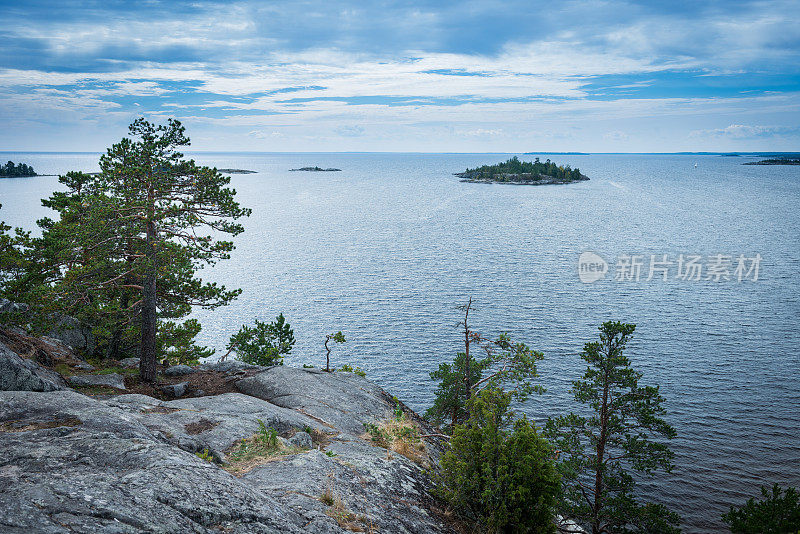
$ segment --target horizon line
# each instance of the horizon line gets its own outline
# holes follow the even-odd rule
[[[192,151],[182,151],[188,154],[389,154],[470,155],[539,155],[587,156],[592,155],[716,155],[739,156],[788,155],[800,154],[800,150],[796,151],[699,151],[693,152],[687,151],[665,152],[595,152],[561,151],[492,152],[460,152],[444,151],[440,152],[430,151],[423,152],[419,151],[246,151],[220,151],[206,150]],[[47,151],[25,150],[0,150],[0,154],[15,154],[19,153],[36,154],[101,154],[106,151]]]

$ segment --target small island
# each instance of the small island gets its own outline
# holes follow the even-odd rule
[[[0,177],[30,177],[37,176],[37,174],[31,166],[23,163],[15,164],[11,161],[8,161],[4,166],[0,166]]]
[[[800,158],[774,158],[772,159],[768,159],[757,161],[743,163],[743,165],[800,165]]]
[[[476,183],[496,183],[522,185],[537,185],[560,184],[589,180],[587,176],[581,174],[579,168],[572,169],[569,165],[565,166],[557,165],[549,160],[542,162],[537,157],[533,163],[520,161],[516,156],[504,162],[494,165],[486,165],[454,174],[462,179],[461,182]]]
[[[290,169],[290,171],[298,171],[319,172],[332,172],[341,171],[341,169],[335,168],[323,168],[316,166],[312,167],[305,167],[294,169]]]
[[[223,169],[217,169],[219,173],[230,174],[252,174],[257,173],[257,171],[240,169],[235,169],[225,168]]]

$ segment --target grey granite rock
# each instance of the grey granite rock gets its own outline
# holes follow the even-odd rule
[[[131,369],[138,368],[140,363],[140,358],[131,357],[129,358],[124,358],[119,362],[122,367]]]
[[[30,308],[28,304],[22,303],[16,303],[11,301],[7,299],[0,299],[0,313],[27,313]]]
[[[109,387],[120,390],[126,390],[123,376],[117,373],[108,373],[110,374],[89,375],[75,375],[68,377],[68,381],[71,386],[100,386]]]
[[[66,533],[217,533],[302,533],[303,520],[296,512],[215,465],[169,443],[121,410],[74,392],[65,391],[49,393],[0,392],[0,425],[19,420],[29,425],[14,431],[0,431],[0,531],[10,525],[19,532]]]
[[[169,398],[178,398],[184,396],[188,390],[189,386],[189,382],[182,382],[175,384],[165,385],[160,388],[163,393]]]
[[[242,374],[247,371],[258,371],[266,369],[265,367],[257,365],[245,363],[237,360],[226,360],[226,361],[207,363],[203,363],[200,367],[201,370],[207,370],[221,372],[229,375]]]
[[[236,385],[237,389],[246,394],[269,401],[280,406],[303,411],[340,430],[357,435],[363,433],[363,424],[382,420],[390,415],[392,406],[387,402],[385,393],[379,387],[365,379],[351,373],[330,373],[315,369],[301,369],[284,366],[274,366],[254,376],[240,380]]]
[[[150,532],[241,533],[278,532],[345,533],[354,528],[387,533],[452,533],[430,494],[431,482],[424,468],[404,457],[374,445],[362,436],[364,421],[376,421],[391,414],[393,401],[381,388],[350,374],[317,374],[290,368],[270,368],[244,387],[275,402],[239,393],[164,401],[141,395],[123,395],[97,400],[69,391],[46,393],[0,392],[0,525],[9,525],[26,532]],[[276,457],[238,477],[191,453],[207,450],[215,462],[226,462],[232,446],[258,432],[260,422],[281,434],[293,436],[280,442],[305,447],[312,437],[301,429],[310,428],[314,437],[313,448]],[[350,524],[336,523],[334,510],[320,498],[324,494],[338,502],[349,515]],[[427,442],[430,453],[439,450],[435,443]]]
[[[31,360],[21,357],[10,349],[4,344],[0,342],[0,391],[51,391],[64,389],[67,385],[61,375],[43,367]]]
[[[183,376],[197,372],[196,369],[184,364],[180,364],[171,366],[164,370],[163,374],[166,376]]]
[[[305,449],[310,449],[313,445],[311,436],[306,432],[300,431],[295,433],[292,437],[288,439],[288,444]]]
[[[282,433],[307,426],[320,432],[330,430],[308,416],[238,393],[228,393],[216,396],[187,398],[171,401],[162,401],[143,395],[121,395],[103,401],[106,405],[121,409],[130,417],[134,417],[148,428],[173,444],[191,452],[201,451],[207,448],[216,456],[223,457],[226,450],[242,439],[250,437],[259,431],[258,420]]]
[[[83,350],[90,354],[95,350],[96,346],[95,338],[90,328],[84,326],[76,319],[72,317],[59,314],[55,316],[55,324],[47,336],[56,339],[68,346],[74,349]]]

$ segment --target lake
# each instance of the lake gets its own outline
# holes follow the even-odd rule
[[[655,484],[644,482],[647,493],[682,515],[686,533],[721,530],[720,514],[758,493],[759,484],[800,484],[800,240],[800,167],[740,165],[749,158],[675,155],[588,155],[542,156],[580,168],[590,182],[539,187],[461,183],[452,173],[511,157],[505,154],[338,154],[194,153],[199,163],[258,171],[231,177],[241,203],[253,209],[232,258],[203,275],[245,292],[227,309],[197,313],[204,327],[200,340],[223,353],[228,338],[243,323],[272,319],[281,311],[294,328],[297,344],[285,363],[324,365],[324,334],[343,330],[348,343],[334,348],[332,363],[363,367],[370,378],[421,412],[431,404],[435,385],[427,375],[461,349],[458,306],[473,298],[472,328],[490,336],[504,331],[546,354],[538,369],[547,393],[528,402],[523,409],[536,420],[574,408],[568,387],[585,369],[578,355],[584,343],[596,339],[599,324],[609,319],[637,324],[627,355],[644,376],[642,384],[661,384],[670,422],[677,428],[675,471]],[[59,186],[55,177],[0,179],[0,220],[30,228],[47,212],[38,202]],[[40,173],[97,170],[98,154],[3,153],[0,157],[30,164]],[[580,281],[577,259],[589,250],[609,264],[605,277],[590,284]],[[683,269],[694,254],[704,270],[700,280],[678,278],[678,258]],[[341,172],[287,172],[291,167],[314,166],[340,168]],[[662,263],[649,281],[651,260]],[[740,255],[749,272],[736,271]],[[641,262],[640,276],[628,268]],[[758,256],[758,275],[751,269]]]

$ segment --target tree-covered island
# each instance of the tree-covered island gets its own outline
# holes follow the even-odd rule
[[[505,162],[493,165],[486,165],[454,174],[462,178],[462,182],[485,183],[499,183],[533,185],[562,184],[579,181],[590,180],[587,176],[581,174],[578,168],[573,169],[568,165],[562,167],[549,160],[542,162],[537,158],[532,162],[521,161],[515,156]]]
[[[23,163],[16,164],[9,160],[5,165],[0,165],[0,178],[5,177],[26,177],[37,176],[37,174],[31,166]]]

